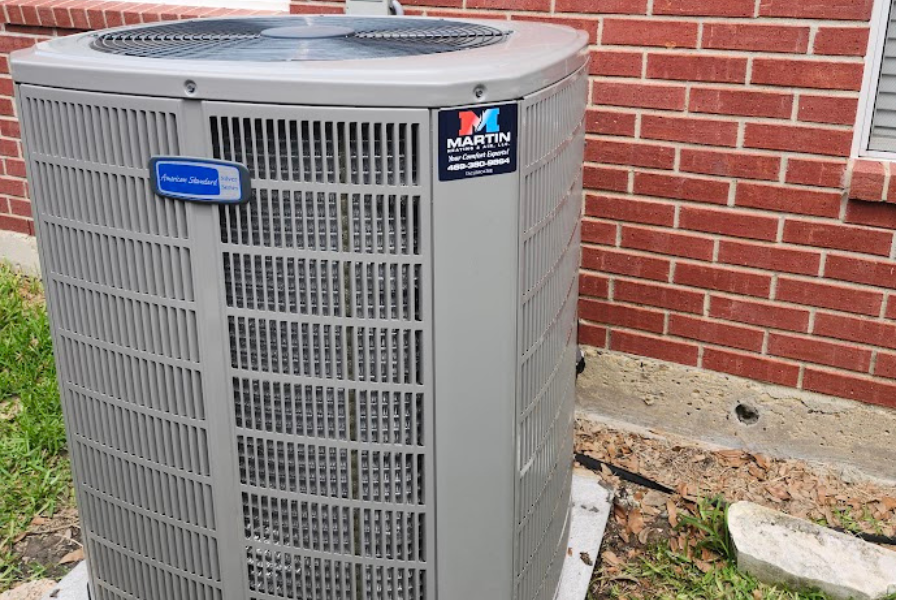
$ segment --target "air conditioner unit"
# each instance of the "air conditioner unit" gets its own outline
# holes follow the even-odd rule
[[[571,467],[584,119],[587,91],[585,35],[568,28],[524,22],[323,16],[199,20],[124,28],[52,40],[12,57],[70,448],[95,600],[545,600],[553,597],[566,548]]]

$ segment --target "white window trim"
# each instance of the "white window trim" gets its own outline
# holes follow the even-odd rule
[[[867,149],[873,119],[887,31],[891,5],[891,0],[875,0],[870,25],[870,32],[868,48],[865,60],[865,70],[859,100],[857,117],[853,143],[853,158],[878,158],[895,160],[897,154],[888,152]]]
[[[265,10],[289,12],[290,6],[290,0],[152,0],[156,4],[190,6],[216,7],[221,8],[259,10]],[[147,3],[149,0],[125,0],[123,1],[138,3]]]

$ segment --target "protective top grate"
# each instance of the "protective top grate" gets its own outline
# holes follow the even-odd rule
[[[407,18],[368,18],[329,16],[291,17],[196,20],[117,30],[99,35],[91,44],[93,50],[125,56],[163,59],[278,62],[283,61],[324,61],[399,57],[451,52],[493,45],[504,40],[510,32],[484,25],[459,21]]]

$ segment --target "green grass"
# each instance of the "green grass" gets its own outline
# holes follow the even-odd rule
[[[41,287],[37,281],[19,275],[8,266],[0,262],[0,593],[25,576],[12,553],[13,541],[21,534],[36,515],[50,516],[61,505],[71,502],[72,491],[68,460],[65,451],[65,434],[59,399],[48,323]]]
[[[682,517],[677,528],[690,530],[691,536],[697,540],[696,551],[706,549],[717,557],[703,570],[684,552],[673,552],[665,542],[653,548],[639,559],[624,566],[624,572],[608,582],[606,592],[609,597],[619,599],[688,600],[828,600],[827,596],[815,591],[793,591],[763,584],[751,576],[738,571],[727,531],[727,507],[723,500],[700,500],[696,515]]]

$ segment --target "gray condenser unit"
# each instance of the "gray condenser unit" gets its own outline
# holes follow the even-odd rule
[[[523,22],[327,16],[197,20],[130,27],[57,39],[15,55],[12,60],[68,434],[94,600],[548,600],[553,598],[567,544],[572,445],[584,118],[588,90],[585,35],[568,28]]]

